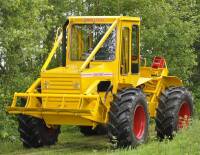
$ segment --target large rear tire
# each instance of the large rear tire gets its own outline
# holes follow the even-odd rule
[[[19,115],[18,117],[19,127],[18,125],[18,130],[20,134],[21,141],[23,142],[23,146],[27,148],[36,148],[48,145],[52,145],[56,143],[58,139],[58,136],[60,132],[60,126],[55,126],[55,128],[51,127],[52,128],[48,128],[45,123],[44,120],[30,116],[24,115]]]
[[[146,142],[148,136],[149,116],[147,108],[147,102],[145,96],[142,92],[141,90],[132,88],[128,88],[130,89],[125,89],[119,92],[114,99],[113,103],[111,105],[109,116],[110,116],[109,121],[109,136],[111,141],[115,141],[116,142],[118,147],[135,147],[140,144]]]
[[[190,119],[193,113],[193,101],[192,96],[188,90],[187,92],[187,89],[183,87],[173,87],[166,90],[166,91],[162,93],[159,99],[159,104],[157,109],[156,118],[156,129],[158,138],[162,139],[167,138],[172,139],[174,135],[174,132],[178,131],[179,129],[184,127],[188,127],[190,122]]]

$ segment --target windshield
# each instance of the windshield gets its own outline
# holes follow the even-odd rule
[[[76,24],[72,26],[71,36],[70,51],[70,59],[73,60],[86,60],[87,58],[95,47],[99,42],[111,25],[111,24]],[[116,29],[114,29],[106,40],[103,45],[96,54],[93,59],[93,61],[98,60],[114,60],[115,56],[116,38]]]

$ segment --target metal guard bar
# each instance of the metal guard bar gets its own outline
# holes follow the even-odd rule
[[[91,115],[92,110],[82,109],[74,109],[58,108],[54,109],[56,108],[37,107],[27,107],[27,105],[26,105],[23,107],[17,106],[17,97],[26,97],[24,98],[33,97],[52,97],[67,98],[71,98],[88,99],[96,99],[98,102],[99,98],[99,95],[93,95],[75,94],[49,94],[31,93],[15,93],[13,101],[11,105],[12,106],[7,107],[8,114],[9,113],[17,114],[26,113],[26,114],[29,113],[42,114],[42,113],[49,114],[54,114],[56,113],[70,115]]]

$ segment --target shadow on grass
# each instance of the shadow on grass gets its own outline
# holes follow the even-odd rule
[[[72,138],[71,136],[67,138],[66,139],[62,137],[62,138],[58,143],[58,144],[52,147],[55,149],[63,149],[67,150],[71,152],[80,152],[80,151],[84,152],[101,151],[106,150],[104,151],[112,150],[113,148],[111,144],[110,144],[108,139],[107,136],[94,136],[86,137],[79,134],[80,135],[74,135]]]

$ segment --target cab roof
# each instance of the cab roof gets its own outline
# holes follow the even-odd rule
[[[124,16],[70,16],[68,17],[70,24],[71,22],[76,23],[112,23],[116,20],[124,21],[139,22],[140,24],[141,19],[140,17],[136,17]]]

